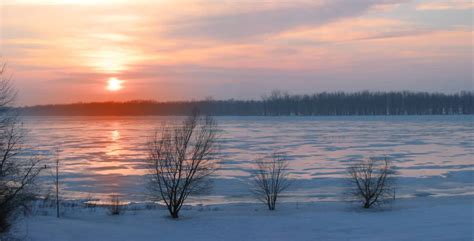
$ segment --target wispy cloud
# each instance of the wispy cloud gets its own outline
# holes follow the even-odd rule
[[[275,88],[304,92],[329,90],[386,89],[400,89],[415,88],[427,90],[463,89],[471,78],[472,22],[466,20],[466,13],[427,11],[421,14],[414,3],[407,0],[306,0],[284,1],[277,0],[261,1],[169,0],[141,0],[133,3],[107,0],[86,2],[45,0],[46,1],[18,0],[2,7],[2,16],[0,20],[2,57],[8,61],[21,96],[20,102],[29,104],[89,100],[126,100],[139,98],[166,100],[212,97],[221,98],[256,97]],[[105,92],[105,84],[111,76],[125,81],[123,90],[114,94]],[[450,9],[463,9],[473,5],[469,2],[449,1]],[[426,10],[426,4],[441,3],[422,1]]]
[[[422,3],[418,5],[417,5],[416,9],[419,10],[465,10],[474,8],[474,2],[470,0],[452,0],[450,1],[441,1]]]
[[[259,8],[257,5],[253,10],[241,12],[232,12],[198,16],[185,17],[170,24],[166,34],[172,37],[182,37],[205,38],[232,41],[238,42],[244,40],[252,39],[255,37],[266,36],[282,32],[290,29],[308,26],[320,26],[341,19],[360,16],[373,7],[385,4],[392,4],[399,1],[392,0],[388,1],[380,1],[368,0],[352,1],[334,0],[332,1],[320,1],[281,6],[269,8]]]
[[[287,31],[275,37],[274,40],[278,41],[297,42],[298,38],[302,42],[312,40],[312,43],[339,44],[343,42],[377,39],[402,37],[406,36],[417,35],[431,31],[413,23],[401,21],[401,20],[385,18],[376,18],[358,17],[338,21],[317,27],[310,27]]]

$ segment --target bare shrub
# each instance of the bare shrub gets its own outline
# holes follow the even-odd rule
[[[264,203],[268,206],[269,210],[275,210],[278,198],[283,191],[289,187],[290,183],[288,176],[288,167],[289,163],[287,159],[280,153],[274,152],[270,157],[259,160],[256,161],[256,172],[253,179],[255,187],[253,191],[258,199]]]
[[[10,84],[10,79],[5,76],[5,64],[0,69],[0,235],[8,231],[14,218],[19,212],[21,208],[27,207],[27,203],[35,197],[35,191],[34,186],[36,178],[44,167],[41,164],[41,158],[32,158],[26,157],[24,144],[25,132],[16,114],[12,109],[11,106],[15,97],[15,93]]]
[[[124,213],[125,209],[124,205],[121,203],[120,198],[118,195],[113,195],[110,203],[108,206],[108,214],[111,215],[121,215]]]
[[[217,125],[215,121],[210,117],[204,117],[195,112],[189,116],[180,124],[174,127],[164,127],[161,133],[156,133],[150,144],[148,154],[148,158],[150,166],[151,178],[149,188],[153,196],[164,202],[172,218],[179,218],[179,212],[189,195],[197,194],[209,191],[210,185],[208,178],[216,169],[216,165],[213,159],[216,153]]]
[[[349,178],[352,184],[350,193],[354,199],[362,204],[363,208],[370,208],[387,202],[395,199],[395,190],[393,184],[393,180],[394,170],[387,158],[385,157],[384,159],[370,158],[354,164],[348,168]]]

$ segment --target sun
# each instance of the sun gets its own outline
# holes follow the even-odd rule
[[[110,78],[109,79],[107,82],[107,90],[112,91],[117,91],[122,89],[123,87],[122,85],[123,81],[118,79],[114,77]]]

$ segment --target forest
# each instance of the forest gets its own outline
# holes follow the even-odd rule
[[[139,100],[123,102],[98,102],[28,106],[19,108],[23,115],[91,116],[112,115],[132,116],[137,115],[185,115],[194,109],[198,109],[203,113],[216,116],[327,116],[350,115],[447,115],[474,114],[474,92],[466,91],[452,94],[402,91],[380,92],[365,91],[348,93],[344,92],[326,92],[311,94],[292,94],[282,91],[274,91],[268,95],[264,95],[260,100],[215,100],[211,98],[197,101],[174,101],[162,102],[146,100]]]

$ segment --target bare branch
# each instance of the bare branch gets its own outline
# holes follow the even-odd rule
[[[254,184],[255,186],[253,191],[257,198],[268,206],[269,210],[275,210],[277,201],[281,193],[289,187],[290,183],[288,176],[288,167],[289,163],[287,159],[280,153],[274,152],[270,157],[259,160],[256,161],[256,172],[254,176]]]
[[[395,198],[394,189],[392,182],[394,172],[387,158],[382,159],[370,158],[368,159],[354,164],[348,168],[349,179],[352,184],[350,193],[353,198],[361,203],[364,208],[369,208],[375,205],[379,205],[392,200]]]
[[[7,232],[10,226],[12,220],[20,208],[26,206],[27,202],[34,196],[34,189],[35,179],[44,168],[39,158],[28,158],[21,155],[24,149],[23,140],[25,136],[25,132],[15,112],[13,112],[11,106],[17,94],[11,86],[10,77],[5,77],[5,65],[0,66],[0,233]]]
[[[204,117],[198,114],[198,112],[194,112],[178,126],[170,127],[163,127],[161,132],[156,131],[152,140],[149,144],[148,156],[150,175],[150,183],[149,188],[154,196],[160,199],[164,202],[173,218],[178,218],[179,213],[188,196],[205,192],[210,188],[208,178],[216,169],[216,165],[213,159],[217,151],[216,145],[217,133],[217,123],[210,117]]]

